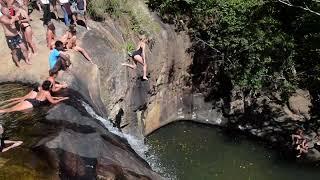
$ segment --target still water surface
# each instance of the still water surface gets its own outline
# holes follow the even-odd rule
[[[157,131],[146,139],[149,147],[149,154],[156,154],[159,168],[161,174],[169,179],[190,180],[313,180],[320,179],[320,167],[311,167],[291,161],[276,153],[271,149],[266,147],[261,143],[254,142],[240,135],[231,135],[217,128],[205,126],[205,125],[183,122],[179,122],[167,126]]]

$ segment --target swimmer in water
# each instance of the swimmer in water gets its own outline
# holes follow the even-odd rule
[[[68,97],[57,97],[55,98],[51,96],[50,91],[52,89],[53,85],[50,81],[46,80],[47,81],[44,81],[41,87],[41,88],[34,99],[26,99],[22,101],[16,105],[12,107],[6,109],[2,109],[1,108],[0,113],[5,113],[12,112],[21,111],[38,107],[42,106],[46,104],[49,102],[53,104],[56,104],[62,101],[69,99]]]

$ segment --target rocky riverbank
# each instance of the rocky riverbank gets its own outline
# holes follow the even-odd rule
[[[312,99],[308,92],[304,90],[299,90],[291,97],[288,104],[283,104],[277,93],[272,96],[256,95],[248,95],[242,91],[234,88],[225,91],[221,88],[224,97],[216,99],[213,103],[212,99],[207,100],[209,90],[195,91],[195,84],[192,80],[194,75],[190,69],[197,67],[188,50],[191,45],[189,37],[185,32],[176,33],[174,27],[161,22],[158,17],[149,12],[148,8],[140,1],[136,3],[144,8],[144,12],[151,17],[157,27],[157,31],[151,34],[152,42],[148,47],[146,54],[150,81],[141,81],[141,66],[135,72],[120,65],[128,60],[127,51],[128,42],[138,43],[137,33],[130,30],[130,22],[123,17],[117,20],[107,19],[103,22],[89,21],[92,30],[88,31],[78,26],[79,45],[88,51],[96,65],[90,65],[79,53],[71,52],[72,67],[69,71],[60,75],[59,80],[68,82],[70,88],[80,93],[99,115],[110,118],[125,132],[142,139],[149,134],[167,124],[179,120],[191,121],[239,129],[272,142],[277,142],[288,149],[292,149],[291,144],[291,135],[296,128],[311,125],[305,133],[313,136],[317,129],[310,110]],[[113,136],[85,113],[80,112],[71,106],[61,105],[51,109],[46,119],[52,123],[64,124],[62,129],[53,137],[42,140],[35,148],[41,153],[50,154],[50,161],[54,167],[60,167],[66,177],[85,177],[89,174],[105,177],[122,176],[159,178],[128,146],[125,141]],[[45,32],[38,20],[34,20],[31,24],[35,31],[35,38],[41,53],[34,58],[32,67],[25,65],[20,69],[16,69],[10,59],[10,55],[8,49],[1,49],[0,81],[40,82],[47,77],[47,58],[49,51],[45,46]],[[308,155],[312,160],[316,160],[320,157],[317,149],[312,148]],[[58,38],[66,29],[63,24],[56,23]],[[78,168],[70,169],[65,165],[71,162],[80,164]],[[6,47],[2,34],[0,34],[1,44]],[[39,19],[40,15],[34,12],[33,19]],[[123,158],[118,156],[124,152]],[[93,139],[97,141],[89,141]]]

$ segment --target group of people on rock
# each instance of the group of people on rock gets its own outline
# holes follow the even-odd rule
[[[63,12],[63,17],[65,25],[69,26],[72,23],[77,24],[79,19],[81,19],[83,23],[84,21],[84,25],[88,30],[90,29],[87,25],[87,1],[85,0],[38,0],[37,3],[38,7],[40,11],[43,11],[43,21],[44,25],[48,25],[52,18],[51,13],[51,5],[53,8],[53,12],[55,16],[54,20],[55,19],[59,21],[58,8],[58,4],[60,4],[61,9]]]
[[[0,0],[0,22],[3,28],[4,32],[7,42],[8,46],[11,50],[12,57],[13,61],[17,67],[20,67],[20,59],[24,59],[27,64],[31,65],[32,56],[37,54],[37,48],[36,44],[33,39],[33,33],[32,28],[30,24],[31,19],[29,16],[27,7],[29,1],[25,0],[24,1],[12,0]],[[44,14],[43,20],[46,27],[46,34],[47,46],[50,50],[54,51],[56,42],[61,41],[64,47],[63,51],[71,49],[82,53],[87,60],[93,63],[91,58],[86,51],[77,44],[76,29],[77,18],[77,14],[85,14],[86,10],[86,0],[80,0],[76,1],[70,0],[66,1],[60,0],[61,8],[65,13],[66,9],[71,12],[70,8],[77,10],[71,11],[75,13],[64,14],[75,18],[73,24],[70,24],[70,20],[65,15],[66,25],[70,28],[59,40],[56,36],[54,23],[50,21],[51,17],[50,6],[50,2],[54,8],[55,12],[57,9],[57,0],[49,1],[50,0],[44,1],[40,0],[38,4],[41,4],[40,8]],[[19,52],[22,52],[23,57],[19,56]],[[49,57],[52,57],[51,53]]]
[[[314,136],[305,134],[303,130],[301,129],[297,129],[294,134],[291,135],[292,140],[292,144],[297,152],[297,157],[301,157],[304,154],[308,153],[310,148],[314,147],[315,145],[320,146],[320,135],[314,133]]]
[[[77,42],[77,34],[76,25],[80,16],[84,17],[85,27],[89,30],[87,25],[86,10],[87,3],[86,0],[39,0],[37,3],[39,10],[43,12],[43,22],[46,32],[46,38],[47,46],[50,51],[49,56],[49,76],[41,85],[33,89],[25,96],[11,99],[1,102],[2,106],[0,110],[0,114],[24,110],[38,107],[50,103],[55,104],[68,99],[68,97],[54,97],[50,94],[68,86],[66,83],[58,83],[54,80],[60,71],[66,71],[71,64],[70,55],[65,51],[70,50],[74,50],[81,53],[91,64],[93,61],[86,50],[79,46]],[[21,66],[19,59],[24,59],[27,65],[32,65],[31,58],[37,55],[39,49],[33,39],[33,32],[30,23],[32,20],[29,15],[28,7],[31,0],[0,0],[0,23],[3,29],[7,44],[11,51],[12,59],[17,67]],[[133,63],[124,63],[121,65],[134,69],[136,69],[138,63],[143,66],[143,80],[148,80],[147,73],[147,65],[145,55],[146,45],[149,41],[147,37],[142,35],[136,50],[128,54]],[[60,38],[57,37],[55,25],[51,20],[51,7],[53,7],[53,12],[56,18],[59,22],[58,9],[59,2],[64,15],[64,22],[68,29]],[[0,125],[0,153],[20,145],[23,141],[2,141],[1,136],[3,129]],[[11,144],[11,146],[5,148],[6,144]],[[8,104],[3,105],[4,102]]]

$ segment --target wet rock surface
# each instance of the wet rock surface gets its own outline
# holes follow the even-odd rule
[[[86,112],[82,106],[78,95],[78,99],[74,99],[58,105],[49,110],[44,122],[56,127],[56,132],[45,137],[33,146],[33,150],[45,157],[51,166],[58,170],[59,176],[62,179],[117,179],[120,177],[124,179],[161,179],[161,177],[151,170],[148,164],[142,158],[138,156],[126,141],[126,140],[111,133],[107,130],[101,122],[93,118]]]
[[[291,135],[296,133],[297,128],[303,131],[303,137],[308,144],[308,153],[304,154],[301,158],[308,162],[319,162],[319,152],[320,148],[317,144],[318,140],[318,130],[319,126],[316,118],[311,118],[312,112],[312,100],[309,91],[305,90],[298,90],[289,97],[288,104],[283,103],[284,101],[277,96],[264,95],[252,96],[245,96],[242,91],[233,92],[232,94],[230,106],[225,106],[226,111],[225,115],[231,120],[227,127],[238,129],[252,135],[266,140],[273,145],[290,154],[296,154],[296,150],[297,145],[294,145],[291,138]]]

